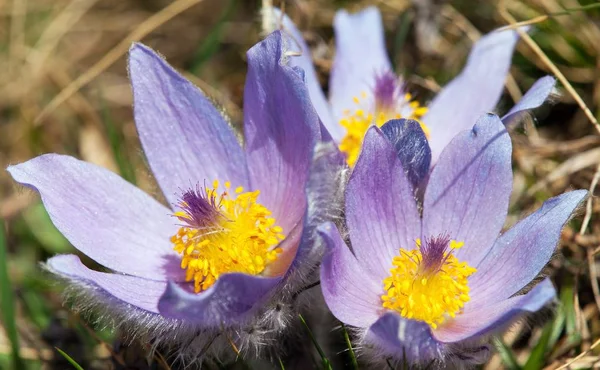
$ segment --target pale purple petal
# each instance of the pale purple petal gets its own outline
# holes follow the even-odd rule
[[[314,145],[320,137],[320,124],[319,119],[310,102],[307,89],[300,75],[292,67],[281,65],[282,51],[282,36],[280,31],[276,31],[248,51],[248,70],[244,96],[244,113],[246,150],[252,189],[262,191],[259,201],[271,210],[278,224],[287,232],[304,217],[306,203],[305,188],[309,173]]]
[[[388,312],[379,318],[369,329],[365,340],[372,343],[382,350],[389,356],[393,356],[397,359],[402,360],[404,355],[407,363],[411,364],[415,363],[428,364],[429,362],[442,359],[448,351],[445,345],[436,340],[432,335],[430,327],[424,322],[410,320],[403,318],[396,312]]]
[[[277,23],[281,23],[281,28],[286,41],[286,49],[288,54],[295,54],[289,56],[289,65],[295,67],[301,68],[304,72],[305,80],[312,103],[322,122],[338,143],[341,140],[344,134],[343,128],[338,123],[333,121],[329,104],[319,82],[311,56],[311,52],[302,35],[290,18],[286,15],[281,13],[281,9],[273,8],[273,16]]]
[[[555,77],[550,76],[546,76],[536,81],[533,85],[511,110],[501,119],[507,127],[517,123],[526,112],[528,110],[534,109],[542,105],[548,98],[552,92],[556,83]]]
[[[509,198],[512,187],[511,142],[503,124],[497,116],[490,114],[481,117],[472,130],[462,132],[449,144],[442,154],[430,177],[424,196],[423,217],[423,237],[447,235],[452,239],[465,243],[464,247],[455,252],[456,257],[472,266],[476,266],[496,239],[506,219]]]
[[[33,188],[40,193],[43,203],[55,226],[76,248],[97,262],[113,270],[140,277],[156,280],[180,280],[184,279],[183,270],[179,267],[180,259],[172,248],[170,237],[177,232],[176,220],[171,216],[171,211],[142,191],[108,170],[67,156],[52,154],[47,154],[18,165],[10,166],[8,170],[17,182]]]
[[[400,249],[414,249],[416,239],[420,237],[421,223],[411,185],[406,176],[402,165],[392,145],[378,128],[372,127],[367,131],[361,153],[347,185],[345,211],[353,250],[360,264],[380,282],[389,275],[393,257],[398,255]]]
[[[193,293],[187,284],[182,286],[172,282],[168,282],[166,291],[160,299],[158,304],[159,312],[167,318],[178,319],[191,323],[197,323],[205,327],[219,328],[240,323],[247,319],[264,300],[269,292],[280,282],[282,278],[270,278],[239,273],[229,273],[220,276],[214,285],[204,292],[198,293]]]
[[[338,11],[334,19],[334,29],[336,41],[336,51],[331,72],[330,87],[330,99],[334,119],[339,120],[343,115],[344,110],[355,108],[354,97],[360,97],[362,92],[369,93],[373,91],[375,79],[377,75],[391,70],[391,66],[386,50],[383,25],[379,10],[375,7],[370,7],[354,14],[350,14],[344,10]]]
[[[414,120],[399,119],[395,119],[389,121],[382,126],[381,130],[393,145],[409,180],[416,190],[429,173],[431,162],[431,151],[426,136],[418,122]]]
[[[483,305],[493,303],[509,297],[518,292],[535,278],[549,261],[560,239],[561,230],[579,204],[584,200],[588,193],[585,189],[566,193],[548,200],[535,212],[504,233],[486,253],[481,262],[474,266],[479,270],[469,281],[473,306]]]
[[[178,73],[152,50],[140,44],[133,44],[129,54],[129,72],[133,91],[135,120],[141,143],[151,168],[167,200],[172,204],[176,204],[182,192],[197,185],[210,184],[215,180],[223,182],[230,181],[234,187],[241,186],[248,188],[248,175],[243,151],[232,129],[219,111],[197,87]]]
[[[540,283],[529,292],[527,294],[506,299],[497,303],[489,305],[479,309],[465,312],[457,316],[451,321],[440,326],[433,334],[437,340],[447,343],[456,342],[475,338],[493,333],[504,329],[523,314],[540,310],[544,306],[555,298],[556,292],[550,280],[546,279]]]
[[[516,30],[508,31],[495,31],[483,37],[474,44],[463,71],[442,90],[429,105],[429,110],[422,120],[431,129],[430,142],[434,164],[444,148],[456,134],[473,126],[480,115],[494,110],[502,93],[504,85],[509,69],[515,45],[518,40],[518,34]]]
[[[127,275],[100,272],[89,269],[81,263],[79,257],[72,255],[61,255],[50,258],[46,263],[48,270],[82,287],[96,291],[102,297],[106,297],[106,304],[110,305],[109,298],[114,298],[126,304],[131,305],[151,313],[158,313],[158,303],[159,299],[164,292],[168,282],[151,280]]]
[[[319,226],[319,233],[325,242],[327,250],[321,265],[321,285],[324,298],[333,315],[344,323],[357,327],[365,328],[375,322],[383,310],[381,298],[383,292],[383,282],[376,280],[363,269],[342,239],[335,225],[330,222]]]

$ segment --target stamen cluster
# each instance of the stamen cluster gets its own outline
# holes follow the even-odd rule
[[[225,191],[219,194],[218,190],[219,182],[215,181],[212,189],[197,190],[185,193],[180,204],[182,210],[174,215],[185,223],[171,239],[175,250],[182,255],[181,267],[186,270],[186,281],[194,281],[194,292],[204,291],[214,284],[221,274],[235,272],[257,275],[264,272],[268,264],[276,260],[282,250],[276,246],[285,238],[282,228],[275,225],[276,221],[266,207],[257,202],[260,191],[245,192],[242,187],[236,187],[234,197],[230,193],[230,182],[225,182]]]
[[[470,300],[467,278],[477,270],[469,266],[464,262],[459,262],[452,252],[464,244],[442,237],[429,239],[423,246],[417,238],[417,248],[409,251],[401,249],[400,255],[393,258],[393,267],[390,271],[391,275],[383,281],[384,288],[387,293],[381,297],[383,307],[399,312],[403,317],[425,322],[434,329],[448,317],[455,317],[462,309],[465,303]]]

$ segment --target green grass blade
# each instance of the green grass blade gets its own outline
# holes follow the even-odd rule
[[[299,314],[299,317],[302,323],[305,327],[309,335],[310,339],[314,345],[318,352],[321,358],[322,362],[323,368],[328,370],[332,370],[332,366],[325,353],[314,336],[314,335],[305,320],[301,314]]]
[[[548,346],[550,338],[552,334],[552,329],[553,323],[549,323],[544,328],[540,339],[531,352],[529,357],[527,361],[523,367],[523,370],[533,370],[542,369],[545,362],[546,358],[545,358],[549,350]]]
[[[494,339],[494,344],[502,361],[505,365],[507,369],[512,370],[521,370],[521,367],[515,357],[513,353],[511,348],[506,345],[500,338]]]
[[[200,46],[195,55],[189,70],[194,74],[198,74],[205,62],[211,59],[218,49],[222,38],[223,30],[225,23],[232,15],[237,3],[237,0],[229,0],[229,1],[222,13],[221,13],[217,22],[205,39],[205,40]]]
[[[57,347],[54,348],[76,369],[79,370],[84,370],[82,366],[80,365],[72,358],[66,353]]]
[[[397,28],[396,32],[394,36],[393,53],[392,55],[397,56],[402,54],[405,44],[406,44],[413,20],[414,16],[413,12],[410,10],[408,10],[403,13],[400,16],[397,23]],[[399,72],[398,70],[399,66],[397,64],[399,60],[395,57],[391,58],[392,66],[394,71]]]
[[[548,344],[548,348],[553,348],[558,341],[565,327],[566,317],[563,307],[560,305],[556,312],[556,315],[553,321],[552,329],[549,340]]]
[[[0,305],[2,318],[5,330],[11,345],[11,355],[13,364],[15,369],[23,369],[23,363],[19,353],[19,341],[15,316],[15,302],[12,287],[9,278],[7,255],[7,248],[4,227],[4,222],[0,218]]]
[[[581,339],[581,335],[578,329],[577,319],[577,315],[574,304],[574,300],[575,292],[574,283],[571,278],[571,280],[564,283],[559,294],[560,298],[562,311],[564,312],[565,318],[565,328],[567,335],[568,341],[571,343],[579,342]]]
[[[352,364],[352,368],[357,370],[359,369],[355,353],[353,349],[352,344],[346,327],[342,322],[342,328],[344,336],[345,341],[347,345]]]

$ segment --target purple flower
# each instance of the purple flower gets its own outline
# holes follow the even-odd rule
[[[548,278],[530,289],[531,284],[551,258],[559,239],[561,230],[575,209],[587,195],[585,190],[572,191],[546,201],[541,208],[500,235],[506,217],[512,181],[510,139],[501,120],[490,113],[480,118],[472,129],[459,133],[442,152],[427,184],[421,209],[414,199],[411,185],[393,146],[379,128],[373,127],[367,131],[362,152],[348,183],[345,195],[345,209],[351,249],[347,247],[335,226],[329,222],[319,229],[329,249],[321,265],[321,284],[326,303],[340,321],[358,328],[361,348],[372,348],[379,359],[392,358],[421,364],[451,362],[482,363],[489,355],[488,338],[528,312],[536,311],[555,298],[555,291]]]
[[[307,184],[317,184],[327,161],[313,162],[314,147],[321,138],[319,118],[311,106],[301,73],[287,64],[281,32],[275,32],[247,52],[248,72],[244,95],[244,145],[240,144],[225,115],[195,86],[179,74],[154,52],[141,44],[132,45],[129,56],[129,72],[133,90],[135,119],[140,139],[151,169],[169,205],[165,206],[110,171],[65,155],[47,154],[7,169],[15,180],[38,191],[54,224],[78,250],[106,268],[109,272],[94,271],[85,266],[76,255],[60,255],[47,260],[47,269],[69,281],[82,294],[90,298],[74,302],[82,308],[95,308],[153,343],[171,345],[187,356],[200,356],[211,344],[222,342],[231,355],[230,341],[235,342],[240,350],[272,339],[265,332],[278,332],[286,323],[285,306],[299,283],[290,281],[290,276],[303,268],[316,268],[317,261],[309,261],[312,251],[307,229],[314,216],[307,213],[309,202],[325,195],[306,190]]]
[[[456,134],[473,126],[480,115],[494,110],[501,96],[518,36],[517,31],[492,32],[475,43],[463,71],[442,90],[427,107],[421,106],[407,91],[402,79],[394,74],[386,50],[381,16],[377,8],[370,7],[353,15],[341,9],[334,18],[334,29],[336,37],[336,50],[329,85],[329,102],[325,97],[318,82],[308,47],[292,21],[277,9],[273,9],[272,17],[276,24],[281,19],[281,27],[291,39],[291,43],[301,56],[290,59],[291,63],[304,69],[311,99],[322,121],[347,157],[348,162],[352,167],[357,160],[366,130],[373,124],[380,127],[391,119],[404,118],[417,120],[428,138],[432,154],[432,163],[436,162],[441,152]],[[552,77],[547,76],[537,81],[525,95],[502,119],[505,124],[515,123],[524,111],[540,106],[552,91],[555,83]]]

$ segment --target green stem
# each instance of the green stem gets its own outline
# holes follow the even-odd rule
[[[325,353],[317,341],[308,325],[305,320],[301,314],[299,314],[299,317],[302,323],[305,327],[309,335],[310,339],[314,345],[318,352],[321,358],[324,369],[331,370],[332,370],[331,364],[327,357]]]
[[[353,349],[351,341],[346,327],[342,322],[342,328],[344,336],[344,338],[348,347],[353,369],[359,370],[357,369],[359,369],[355,353]]]

